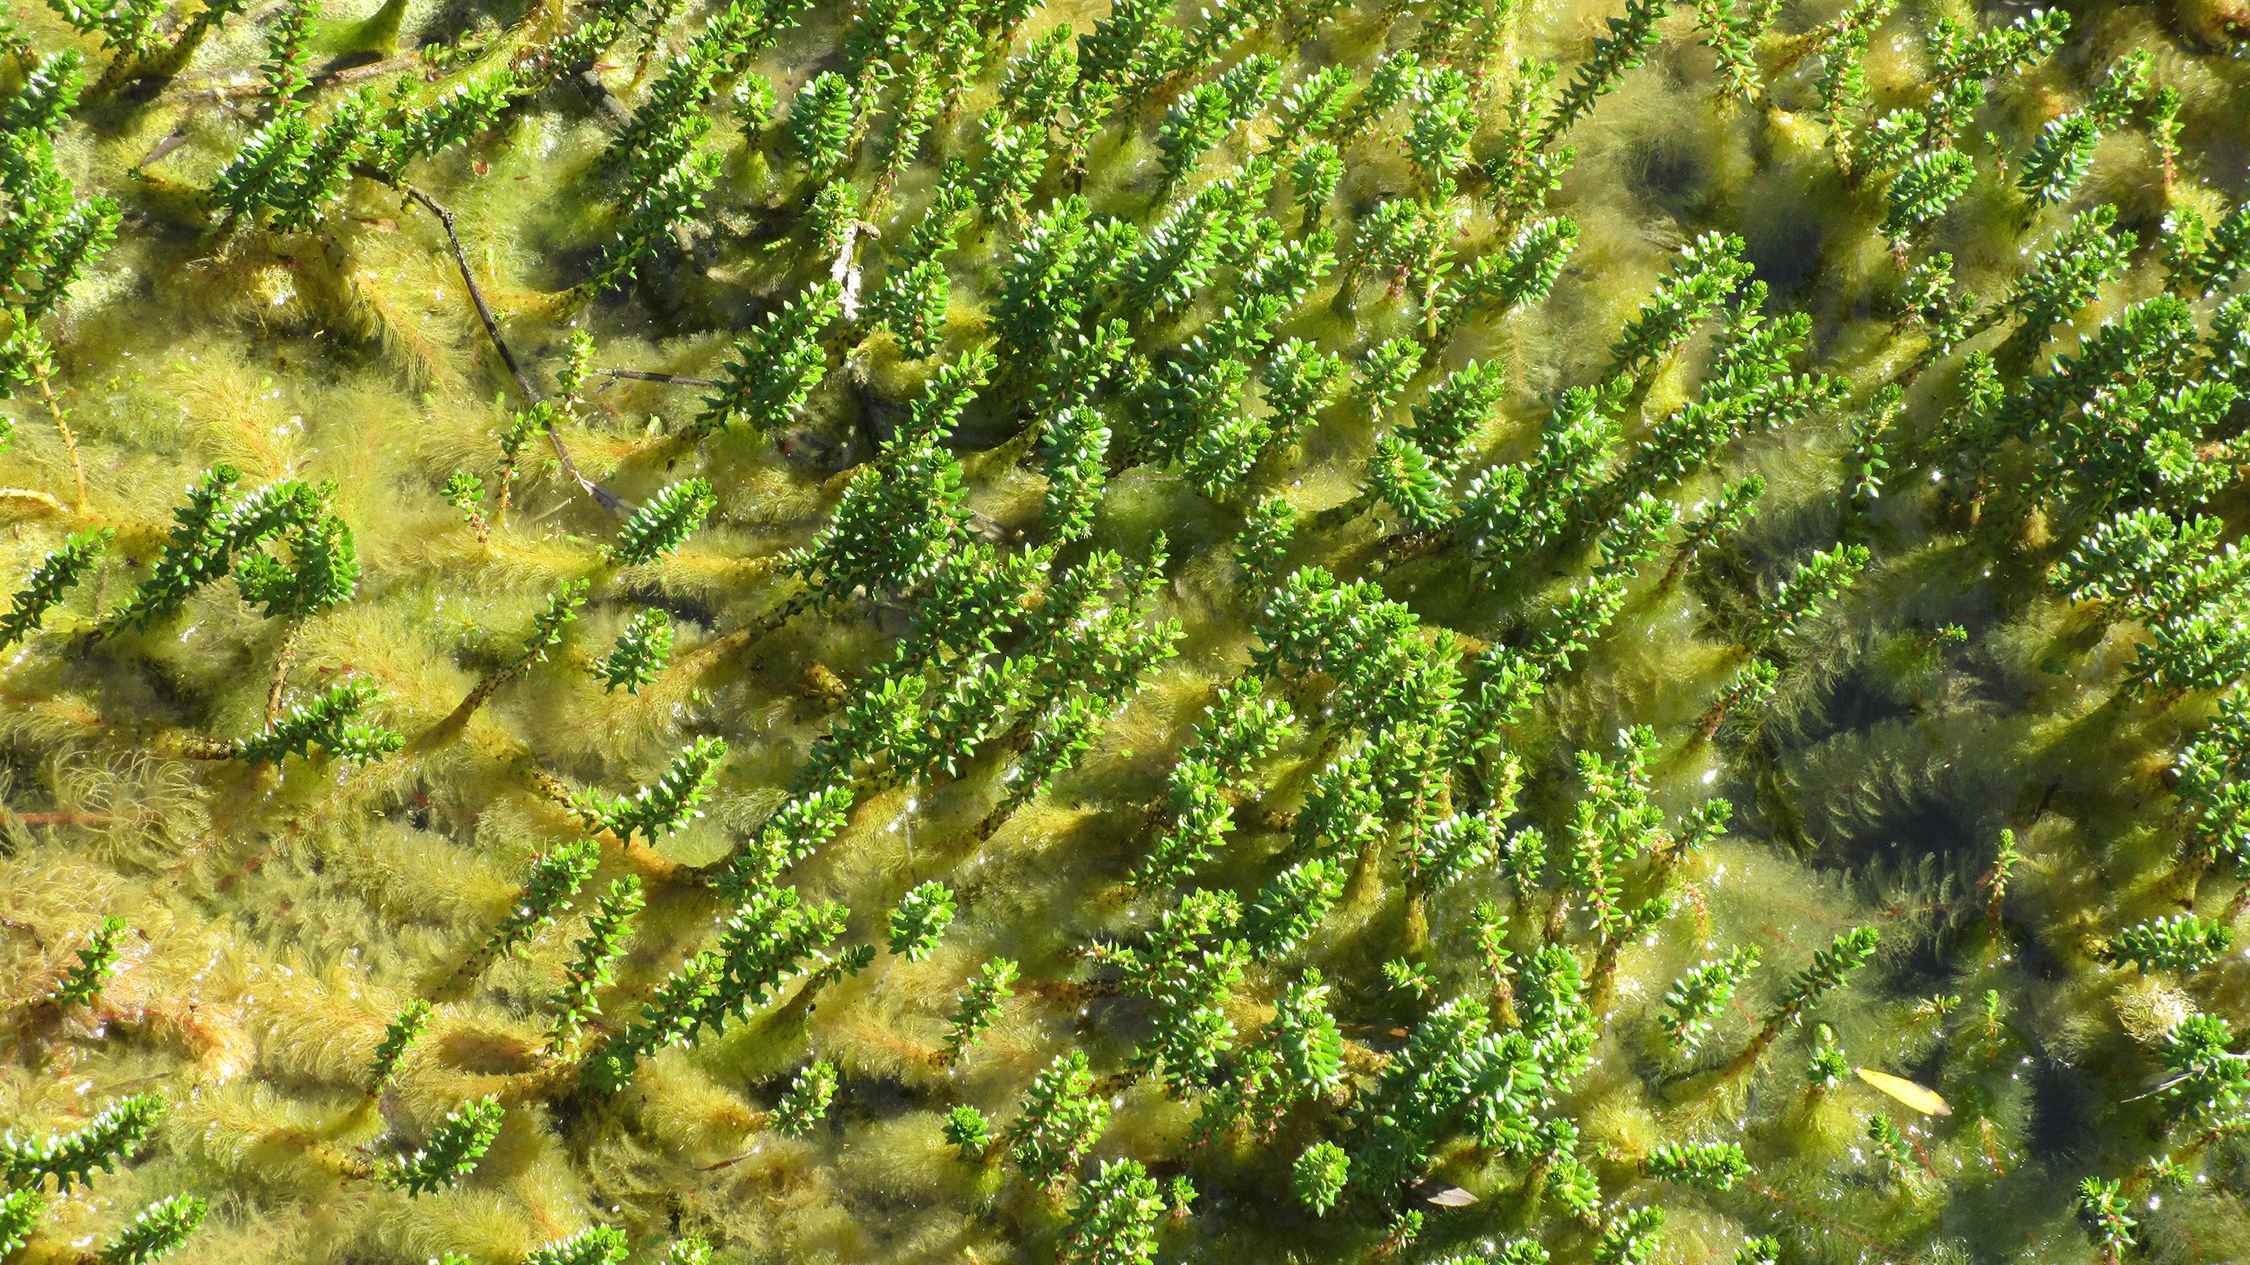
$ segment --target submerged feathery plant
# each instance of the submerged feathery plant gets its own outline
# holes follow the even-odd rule
[[[2250,556],[2240,546],[2250,215],[2223,177],[2246,126],[2226,95],[2248,26],[2211,4],[1990,12],[1857,0],[1793,14],[1769,0],[1616,0],[1596,13],[1478,0],[1205,4],[623,3],[452,13],[403,53],[407,4],[331,21],[313,6],[52,2],[0,25],[0,433],[0,970],[17,988],[0,1239],[28,1258],[85,1260],[184,1180],[218,1215],[182,1253],[577,1262],[943,1250],[966,1258],[1494,1261],[2212,1259],[2231,1253],[2250,1067],[2236,1006],[2250,836]],[[154,1085],[180,1113],[162,1160],[90,1221],[59,1198],[149,1138],[76,1139],[89,1103]],[[114,1251],[137,1260],[175,1239],[180,1202]],[[85,931],[110,910],[139,927],[94,947]],[[2059,1068],[2073,1146],[2053,1161]]]

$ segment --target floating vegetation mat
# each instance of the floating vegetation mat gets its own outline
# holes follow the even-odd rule
[[[27,1262],[902,1263],[2238,1263],[2250,1259],[2250,967],[2236,933],[2250,900],[2250,576],[2240,434],[2250,413],[2248,10],[2225,0],[1976,9],[1953,0],[1313,0],[398,1],[44,0],[0,21],[0,1101],[0,1259]]]

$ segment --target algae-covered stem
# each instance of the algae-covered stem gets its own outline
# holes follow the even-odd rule
[[[74,509],[77,514],[84,515],[88,505],[88,492],[83,466],[75,436],[65,417],[49,381],[53,371],[52,364],[45,349],[40,347],[30,358],[32,376],[44,404],[66,447],[75,481],[76,497]]]
[[[454,261],[484,329],[528,406],[536,408],[543,399],[526,375],[498,330],[496,319],[475,280],[459,239],[452,213],[420,189],[402,181],[388,181],[381,172],[364,165],[355,165],[355,173],[389,184],[410,199],[421,204],[438,219],[445,232]],[[543,427],[564,470],[583,490],[615,518],[626,519],[638,507],[580,472],[565,448],[551,416],[542,416]]]

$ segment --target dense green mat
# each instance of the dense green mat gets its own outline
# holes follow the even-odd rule
[[[1515,0],[1118,1],[425,3],[48,0],[0,26],[0,775],[0,1259],[23,1262],[1348,1262],[2238,1262],[2250,1260],[2250,965],[2237,941],[2250,855],[2250,571],[2237,457],[2250,383],[2247,12],[2210,0],[1977,11],[1943,0],[1524,5]]]

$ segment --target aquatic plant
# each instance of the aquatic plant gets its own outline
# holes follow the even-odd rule
[[[452,1111],[433,1129],[423,1147],[387,1166],[381,1177],[387,1184],[404,1190],[410,1195],[418,1195],[451,1186],[473,1169],[498,1135],[506,1109],[495,1097],[487,1096]]]
[[[88,947],[77,950],[79,965],[71,969],[51,995],[51,1001],[63,1008],[91,1004],[100,993],[103,981],[116,972],[118,953],[116,939],[127,929],[124,920],[106,916],[90,935]]]
[[[167,1256],[179,1247],[208,1215],[208,1204],[203,1200],[193,1195],[179,1195],[154,1203],[137,1214],[133,1221],[99,1251],[98,1258],[104,1265],[138,1265]]]
[[[118,1161],[146,1143],[167,1111],[164,1103],[154,1095],[140,1094],[117,1100],[76,1131],[54,1133],[41,1140],[19,1140],[12,1130],[0,1139],[0,1161],[11,1180],[37,1186],[46,1176],[54,1176],[58,1193],[70,1193],[74,1184],[85,1185],[95,1170],[114,1174]]]
[[[2234,1259],[2244,1139],[2240,919],[2250,904],[2250,642],[2237,432],[2250,374],[2250,218],[2223,168],[2239,139],[2239,14],[2211,4],[1983,13],[1928,3],[1220,3],[644,4],[367,10],[53,1],[0,33],[0,578],[0,954],[10,1117],[0,1243],[38,1258],[272,1260],[309,1241],[349,1258],[588,1262],[904,1257],[1584,1262]]]

